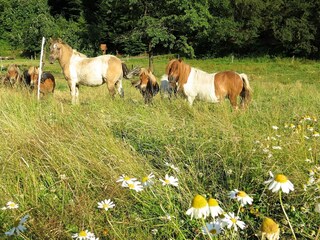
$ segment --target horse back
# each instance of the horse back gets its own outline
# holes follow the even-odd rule
[[[242,90],[243,86],[243,82],[239,74],[233,71],[225,71],[221,72],[215,73],[214,82],[216,93],[216,95],[222,98],[229,95],[239,95],[239,94]]]

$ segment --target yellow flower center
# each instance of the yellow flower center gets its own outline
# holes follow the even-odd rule
[[[214,235],[217,234],[217,230],[216,229],[212,229],[211,231],[210,229],[210,233]]]
[[[86,237],[87,235],[87,233],[86,232],[82,230],[83,231],[80,231],[78,235],[80,236],[78,237]]]
[[[10,203],[9,206],[10,207],[12,208],[15,207],[15,203]]]
[[[134,189],[134,184],[128,184],[129,189]]]
[[[125,176],[124,179],[125,181],[129,181],[131,178],[127,176]]]
[[[211,207],[219,206],[218,201],[216,199],[210,198],[208,201],[208,205]]]
[[[143,177],[142,182],[144,183],[148,181],[149,179],[149,177]]]
[[[241,197],[245,197],[247,194],[243,191],[239,191],[237,194],[237,196]]]
[[[237,220],[236,218],[231,218],[231,222],[234,224],[236,224]]]
[[[109,204],[105,204],[107,203],[103,204],[103,208],[109,208]]]
[[[165,178],[165,183],[168,184],[170,183],[170,180],[166,179]]]
[[[289,180],[288,179],[285,175],[281,174],[277,174],[279,175],[276,175],[275,180],[276,181],[280,183],[285,183]]]
[[[269,234],[278,232],[279,230],[278,224],[277,224],[270,218],[264,218],[264,219],[261,226],[261,231],[266,233],[270,233]]]
[[[197,195],[193,198],[192,203],[192,207],[195,208],[199,209],[207,206],[207,204],[208,204],[206,199],[202,196],[201,195]]]

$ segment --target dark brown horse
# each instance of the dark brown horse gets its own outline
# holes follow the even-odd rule
[[[238,104],[237,99],[239,95],[241,99],[241,107],[247,106],[251,99],[252,91],[250,87],[247,75],[243,73],[240,74],[233,71],[224,71],[210,74],[199,69],[192,67],[181,60],[173,59],[168,64],[166,68],[166,72],[169,82],[173,88],[182,93],[186,96],[190,105],[192,105],[196,97],[209,102],[219,102],[226,98],[229,99],[233,108],[238,109]]]
[[[41,76],[40,83],[40,93],[43,97],[43,95],[47,95],[49,93],[54,93],[55,85],[55,79],[53,75],[49,72],[43,72]],[[28,73],[30,77],[30,86],[35,92],[38,88],[38,83],[39,71],[38,67],[30,67],[28,71]]]

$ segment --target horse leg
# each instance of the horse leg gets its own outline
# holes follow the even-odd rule
[[[235,94],[231,94],[230,96],[229,94],[229,99],[232,106],[236,111],[238,108],[237,99],[237,95]]]
[[[79,86],[74,82],[70,82],[72,83],[69,82],[70,94],[71,94],[72,98],[72,104],[77,104],[79,103],[78,99],[79,93],[79,88],[78,90]]]
[[[195,97],[193,96],[188,96],[187,98],[190,106],[192,106],[193,102],[195,99]]]
[[[108,89],[111,96],[114,98],[116,92],[115,91],[115,85],[110,81],[108,81],[107,84]]]
[[[121,98],[122,97],[123,99],[124,95],[124,91],[122,85],[122,80],[120,79],[116,82],[115,86],[116,85],[118,92]]]

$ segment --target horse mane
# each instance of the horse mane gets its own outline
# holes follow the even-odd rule
[[[79,52],[75,49],[73,49],[73,54],[81,57],[86,58],[87,56],[86,55]]]
[[[178,77],[178,81],[179,87],[180,87],[187,82],[188,78],[189,75],[191,70],[191,66],[185,63],[180,59],[172,59],[168,64],[166,68],[166,74],[169,75],[170,69],[171,71],[175,64],[179,66],[173,70],[177,71],[175,73]]]
[[[153,84],[157,83],[156,77],[155,77],[151,71],[145,68],[141,68],[140,70],[140,74],[138,75],[140,75],[144,74],[148,76],[152,83]]]

